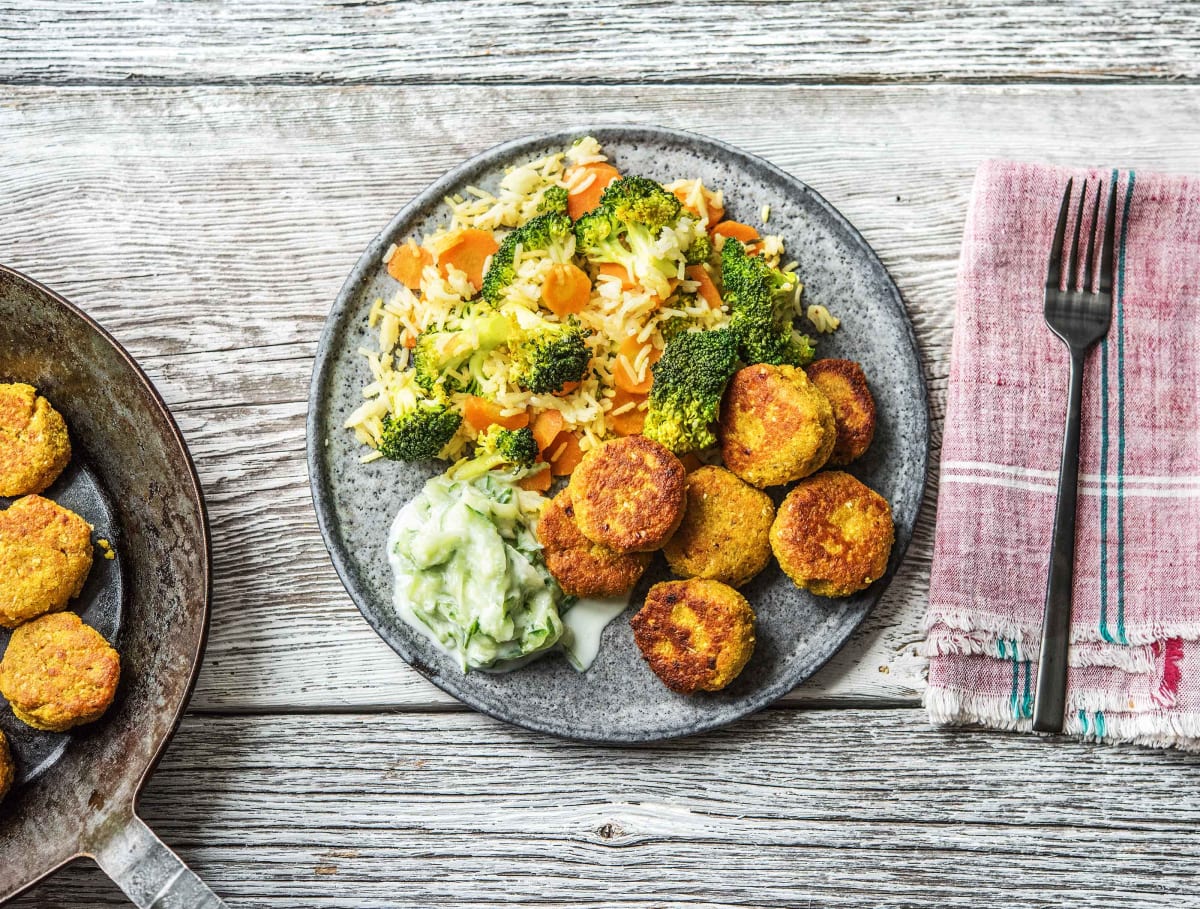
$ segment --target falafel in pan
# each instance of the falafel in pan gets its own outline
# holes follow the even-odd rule
[[[581,597],[613,597],[627,594],[642,576],[651,561],[651,553],[620,553],[588,539],[578,530],[570,489],[565,488],[547,504],[537,524],[537,536],[542,546],[546,566],[566,595]]]
[[[836,427],[836,441],[828,463],[832,465],[846,465],[861,457],[870,445],[874,435],[876,424],[876,406],[861,365],[853,361],[842,359],[820,359],[806,367],[807,376],[825,395],[831,403]]]
[[[661,444],[639,435],[633,435],[608,441],[588,452],[572,474],[569,487],[577,526],[587,539],[619,552],[651,552],[660,548],[676,530],[683,516],[686,501],[685,470],[678,458]]]
[[[685,578],[694,577],[716,580],[737,587],[744,585],[766,567],[771,557],[769,533],[775,514],[775,508],[769,496],[736,477],[732,472],[718,466],[702,466],[687,475],[687,502],[684,517],[678,529],[664,547],[663,552],[673,572]]]
[[[721,410],[720,427],[722,453],[725,466],[743,480],[760,488],[790,483],[814,473],[827,462],[836,442],[836,427],[831,403],[802,370],[794,367],[759,364],[740,369],[730,380]]]
[[[884,498],[849,474],[839,471],[825,471],[800,482],[782,502],[770,532],[771,547],[782,569],[801,588],[823,597],[844,597],[866,588],[885,573],[894,540],[894,526],[890,507]]]
[[[0,384],[0,496],[11,497],[39,493],[51,485],[67,465],[71,456],[71,448],[66,424],[61,415],[32,386],[22,383]]]
[[[40,615],[64,609],[70,599],[80,594],[92,565],[91,525],[77,514],[37,494],[20,498],[0,514],[0,626],[11,628]]]
[[[720,582],[706,579],[661,582],[650,588],[643,607],[631,620],[635,642],[652,671],[672,690],[682,694],[723,689],[740,674],[753,652],[755,615],[747,600],[734,589]]]
[[[0,665],[0,694],[7,698],[16,718],[36,729],[59,732],[99,719],[113,702],[120,676],[120,657],[104,638],[72,612],[60,612],[40,617],[22,625],[14,631]]]

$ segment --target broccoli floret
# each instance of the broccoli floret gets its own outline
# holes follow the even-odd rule
[[[680,218],[682,207],[678,199],[653,180],[641,177],[626,177],[614,181],[604,190],[598,206],[575,222],[575,234],[578,248],[591,260],[619,264],[653,291],[664,298],[668,295],[667,282],[678,275],[679,263],[677,258],[663,255],[658,245],[664,228],[674,226]]]
[[[695,318],[684,316],[675,316],[660,323],[659,328],[665,342],[669,342],[675,337],[684,332],[689,330],[697,324]],[[680,303],[681,307],[694,304],[694,295],[681,294]]]
[[[788,347],[788,358],[787,362],[799,366],[805,366],[811,363],[815,356],[815,343],[811,337],[798,331],[793,331]]]
[[[610,246],[617,244],[621,226],[607,209],[597,207],[574,222],[574,230],[578,246],[591,258],[601,258],[603,254],[608,252],[628,258],[628,250],[621,248],[614,250]]]
[[[658,248],[660,231],[640,224],[625,225],[615,218],[609,210],[601,206],[582,216],[575,224],[578,247],[589,259],[595,262],[619,264],[630,274],[635,276],[650,289],[659,292],[679,272],[676,259],[662,256]]]
[[[612,181],[600,196],[600,207],[605,208],[622,224],[642,226],[657,230],[675,223],[679,218],[682,207],[679,199],[657,182],[646,177],[630,176]]]
[[[794,330],[793,297],[797,286],[795,276],[769,266],[762,255],[749,255],[740,241],[728,239],[722,249],[722,280],[724,287],[724,299],[731,312],[730,327],[737,339],[739,357],[747,364],[761,363],[802,366],[811,361],[813,354],[812,340]]]
[[[657,441],[678,455],[707,448],[718,442],[711,425],[718,419],[720,401],[726,385],[735,370],[737,357],[737,340],[729,329],[679,333],[666,344],[661,358],[652,368],[653,379],[643,435]]]
[[[428,394],[432,394],[437,383],[443,379],[443,364],[449,362],[444,349],[450,347],[451,333],[443,332],[423,332],[418,338],[413,350],[413,359],[416,383]],[[460,383],[455,379],[451,379],[452,390],[456,390]]]
[[[543,193],[538,209],[540,213],[550,212],[561,213],[566,213],[568,206],[568,190],[564,187],[555,185],[547,188]]]
[[[709,261],[712,253],[712,244],[707,234],[701,233],[685,251],[686,265],[698,265]]]
[[[453,437],[461,424],[463,417],[445,405],[434,401],[422,401],[413,409],[394,417],[390,414],[383,416],[383,429],[377,450],[386,458],[393,460],[415,461],[435,457]]]
[[[566,383],[581,381],[586,374],[592,355],[585,339],[593,332],[581,327],[577,319],[572,318],[566,323],[544,323],[536,328],[525,332],[523,340],[509,349],[512,360],[511,375],[520,388],[537,394],[545,394],[560,391]]]
[[[514,431],[503,429],[496,433],[495,452],[507,463],[525,467],[532,466],[539,452],[537,444],[530,428],[524,427]]]
[[[531,429],[527,427],[515,430],[509,430],[499,426],[493,426],[477,439],[475,453],[472,458],[458,463],[449,472],[453,479],[467,481],[477,478],[494,469],[501,467],[528,468],[534,464],[538,454],[538,447]]]
[[[563,190],[564,211],[552,210],[536,216],[507,235],[494,255],[482,283],[482,296],[494,306],[501,304],[508,286],[515,280],[515,256],[518,246],[526,252],[540,250],[555,251],[565,259],[565,245],[572,232],[572,221],[565,213],[565,190]]]
[[[499,313],[490,312],[483,315],[468,314],[462,317],[455,326],[439,331],[424,332],[418,337],[413,356],[416,383],[431,396],[439,385],[447,392],[469,391],[482,377],[482,366],[490,352],[508,340],[510,324],[506,316]],[[465,379],[459,373],[465,367],[469,377]]]

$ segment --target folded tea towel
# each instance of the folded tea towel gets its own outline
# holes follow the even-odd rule
[[[930,662],[926,706],[933,723],[1030,729],[1067,396],[1068,352],[1042,320],[1043,287],[1053,232],[1066,181],[1088,178],[1087,214],[1099,181],[1118,180],[1113,316],[1110,333],[1088,356],[1083,397],[1081,455],[1066,731],[1087,737],[1200,750],[1200,179],[1117,171],[1088,171],[991,161],[976,176],[962,247],[944,437],[926,647]]]

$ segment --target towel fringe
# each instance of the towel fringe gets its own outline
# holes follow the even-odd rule
[[[1031,719],[1014,717],[1010,698],[938,688],[927,688],[924,697],[924,705],[931,723],[936,726],[982,725],[1012,731],[1031,730]]]
[[[1086,727],[1076,711],[1066,717],[1064,732],[1090,742],[1135,744],[1155,748],[1174,748],[1191,752],[1200,752],[1200,714],[1139,713],[1133,714],[1103,711],[1104,736],[1095,736],[1095,718],[1088,718]],[[1013,717],[1009,699],[967,693],[946,689],[926,689],[924,702],[931,723],[938,727],[983,726],[1010,731],[1032,731],[1031,719]]]

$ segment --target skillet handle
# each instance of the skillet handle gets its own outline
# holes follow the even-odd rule
[[[91,851],[98,865],[111,878],[139,909],[225,909],[226,904],[209,889],[150,828],[135,815],[130,815],[123,825],[116,828],[102,841],[95,844]]]

